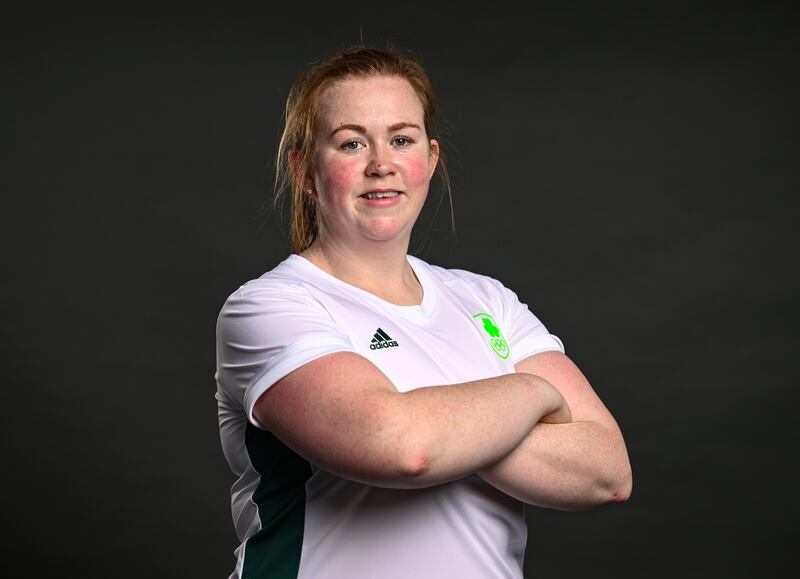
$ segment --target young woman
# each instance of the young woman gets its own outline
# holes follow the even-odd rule
[[[563,348],[513,292],[494,279],[468,272],[435,267],[407,254],[411,232],[427,196],[429,182],[443,159],[435,135],[435,100],[429,80],[419,64],[403,55],[358,47],[314,66],[294,86],[287,100],[285,129],[279,149],[279,180],[291,191],[293,254],[269,272],[241,286],[225,303],[218,319],[217,395],[222,446],[237,480],[232,489],[232,510],[240,543],[233,577],[372,578],[520,578],[526,541],[523,503],[562,509],[585,508],[629,497],[632,473],[618,425]]]

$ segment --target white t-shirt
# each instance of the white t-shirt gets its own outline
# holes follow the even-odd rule
[[[397,306],[333,277],[298,255],[292,255],[272,270],[240,287],[224,304],[217,323],[217,397],[222,449],[237,479],[232,488],[232,513],[240,543],[234,577],[286,577],[338,579],[520,578],[527,534],[522,503],[491,487],[476,475],[425,489],[401,490],[376,487],[337,477],[300,457],[258,424],[251,411],[259,396],[288,373],[323,355],[341,351],[355,352],[371,360],[401,392],[437,384],[460,383],[514,372],[514,365],[532,354],[564,347],[513,293],[496,280],[461,270],[443,270],[411,256],[407,258],[422,286],[424,298],[419,306]]]

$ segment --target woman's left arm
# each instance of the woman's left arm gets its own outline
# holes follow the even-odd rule
[[[565,510],[583,509],[611,502],[625,501],[630,496],[632,485],[632,473],[623,437],[615,420],[575,364],[561,352],[543,352],[524,359],[515,366],[517,371],[538,375],[551,383],[561,392],[570,407],[573,422],[563,424],[538,423],[524,440],[509,454],[491,467],[478,473],[487,482],[502,491],[528,504]]]

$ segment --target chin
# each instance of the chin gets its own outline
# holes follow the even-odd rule
[[[387,220],[384,222],[374,223],[363,230],[362,235],[372,241],[391,241],[404,236],[408,236],[409,231],[393,220]]]
[[[390,235],[392,234],[373,234],[369,233],[364,235],[365,238],[372,242],[378,242],[382,243],[396,241],[403,236],[400,234]]]

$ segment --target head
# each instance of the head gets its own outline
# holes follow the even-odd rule
[[[426,73],[419,63],[408,56],[395,52],[356,47],[319,63],[307,71],[293,86],[287,100],[285,114],[285,126],[277,154],[276,196],[288,191],[291,198],[291,234],[292,250],[298,254],[309,247],[317,237],[319,230],[319,218],[316,199],[308,193],[308,183],[313,180],[316,145],[315,139],[322,94],[337,81],[375,77],[398,77],[406,80],[413,90],[422,106],[424,129],[428,139],[437,138],[435,96]],[[449,193],[449,184],[443,158],[439,152],[438,170]]]

